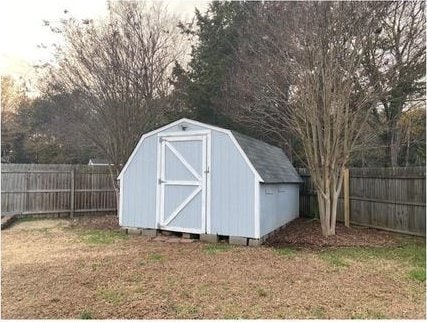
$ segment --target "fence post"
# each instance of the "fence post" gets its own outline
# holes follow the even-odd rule
[[[344,195],[344,222],[346,227],[350,227],[350,209],[349,182],[350,184],[349,170],[350,169],[347,168],[343,169],[343,175]]]
[[[71,219],[74,215],[75,205],[75,168],[72,168],[71,173],[70,171],[71,176],[70,183],[70,215]]]
[[[25,172],[25,189],[24,200],[22,210],[22,214],[25,212],[30,211],[30,203],[29,192],[28,192],[30,189],[30,177],[31,173],[29,172]]]

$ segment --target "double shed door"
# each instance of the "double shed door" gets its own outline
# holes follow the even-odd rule
[[[158,172],[159,194],[159,208],[158,225],[161,229],[194,233],[205,233],[206,229],[209,168],[208,159],[208,134],[198,135],[181,135],[174,136],[159,136],[159,142],[160,146],[159,161],[160,171]]]

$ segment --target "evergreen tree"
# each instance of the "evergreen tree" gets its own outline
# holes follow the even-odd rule
[[[230,119],[221,112],[226,107],[222,98],[223,85],[229,74],[230,69],[234,61],[235,49],[239,40],[239,29],[245,19],[245,7],[250,4],[242,2],[225,2],[213,1],[205,13],[196,10],[196,28],[192,24],[185,26],[181,24],[182,31],[191,37],[197,37],[197,44],[192,46],[191,59],[188,70],[184,76],[182,66],[175,66],[174,75],[174,86],[179,89],[181,96],[180,104],[185,104],[191,117],[200,121],[223,126],[233,127]]]

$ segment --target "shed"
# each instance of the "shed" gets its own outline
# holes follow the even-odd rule
[[[123,228],[157,229],[213,236],[226,236],[236,238],[259,239],[299,216],[299,184],[303,182],[282,149],[236,132],[184,118],[143,135],[119,176],[120,184],[119,223]]]

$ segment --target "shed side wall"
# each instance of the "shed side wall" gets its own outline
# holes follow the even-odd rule
[[[123,177],[123,187],[122,226],[129,227],[152,228],[156,228],[156,200],[157,178],[157,135],[146,137],[142,143],[134,158],[128,167]]]
[[[260,230],[261,236],[265,235],[291,221],[299,216],[299,184],[260,184]]]
[[[212,131],[211,178],[211,233],[230,236],[255,237],[254,204],[254,192],[255,176],[228,135],[217,131]]]

